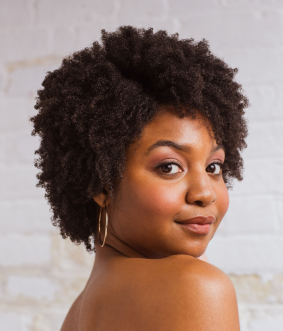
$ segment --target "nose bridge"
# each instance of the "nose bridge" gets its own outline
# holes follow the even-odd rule
[[[186,197],[188,203],[193,204],[198,204],[204,206],[208,205],[216,200],[216,194],[212,185],[210,177],[207,172],[203,169],[198,169],[191,173],[191,174],[188,181],[188,185]]]

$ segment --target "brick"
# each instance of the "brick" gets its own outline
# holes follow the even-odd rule
[[[120,0],[120,4],[119,11],[117,15],[118,19],[124,24],[128,24],[129,18],[133,18],[136,19],[141,17],[152,18],[160,18],[166,15],[167,11],[166,12],[165,0],[153,0],[155,1],[150,0],[138,1],[124,0]]]
[[[249,331],[248,324],[248,323],[250,319],[250,315],[246,305],[241,305],[241,304],[238,300],[238,306],[240,322],[240,330],[243,331]],[[237,295],[237,299],[238,298],[238,294],[236,291]]]
[[[2,90],[4,90],[5,82],[5,76],[3,72],[0,72],[0,95],[2,95],[4,91]]]
[[[7,267],[10,266],[21,266],[36,265],[41,266],[45,264],[49,263],[50,259],[51,247],[51,242],[49,236],[37,235],[30,235],[10,234],[12,235],[1,236],[0,245],[0,265]]]
[[[283,118],[282,106],[283,100],[283,95],[282,93],[283,85],[282,83],[278,83],[274,86],[276,93],[275,105],[271,111],[271,116],[273,116],[276,118]]]
[[[283,120],[275,120],[273,121],[249,121],[249,134],[247,139],[247,143],[248,147],[245,153],[246,158],[264,157],[265,158],[273,156],[276,157],[283,157],[283,150],[282,146],[283,138]]]
[[[12,201],[7,200],[0,201],[0,208],[1,212],[0,217],[0,221],[1,235],[12,234],[47,234],[53,232],[53,227],[51,224],[51,217],[52,215],[48,208],[50,208],[45,199],[37,199],[33,200],[25,199],[20,200]]]
[[[250,1],[244,0],[220,0],[221,4],[223,8],[224,12],[227,11],[231,12],[232,11],[236,14],[239,12],[249,11],[253,12],[254,11],[260,11],[264,14],[268,11],[274,10],[280,12],[282,9],[282,2],[279,0],[269,0],[271,1],[263,0],[254,0]]]
[[[98,28],[92,29],[87,27],[79,28],[78,31],[78,40],[79,48],[90,46],[93,41],[99,41],[101,36],[101,27],[105,28],[106,32],[114,32],[119,26],[126,25],[132,25],[138,28],[153,28],[155,32],[159,30],[166,30],[170,34],[176,33],[178,25],[173,18],[161,17],[157,17],[137,16],[130,16],[122,20],[120,19],[113,19],[106,21],[102,23],[98,23]]]
[[[207,250],[207,254],[209,262],[218,267],[227,273],[242,274],[257,273],[262,274],[269,273],[282,273],[283,267],[283,236],[267,235],[264,236],[254,235],[221,237],[216,235],[210,243]]]
[[[228,211],[218,229],[216,234],[223,236],[229,236],[245,234],[278,234],[278,219],[277,210],[279,202],[277,202],[270,196],[248,197],[243,198],[239,197],[233,197],[230,199],[230,203]]]
[[[277,331],[282,331],[283,323],[283,317],[278,316],[277,318],[267,318],[263,319],[255,320],[251,322],[249,330],[252,331],[264,331],[268,330]]]
[[[240,317],[240,330],[243,331],[249,331],[248,326],[247,326],[245,321],[242,322],[241,319],[241,315]]]
[[[20,61],[30,59],[35,59],[47,55],[49,51],[48,31],[44,29],[24,28],[19,29],[15,29],[5,30],[0,31],[0,42],[1,46],[0,51],[0,57],[1,61],[8,62]]]
[[[276,159],[269,158],[265,159],[264,157],[257,159],[248,159],[246,160],[244,155],[244,178],[242,182],[234,181],[234,185],[233,190],[229,192],[231,196],[245,196],[265,194],[283,194],[283,187],[279,183],[283,183],[283,174],[282,172],[283,162],[280,158]]]
[[[19,1],[17,0],[1,0],[0,7],[0,28],[3,28],[19,26],[25,26],[30,24],[31,22],[31,12],[28,7],[28,1],[26,0]]]
[[[27,165],[33,165],[36,157],[38,156],[33,153],[39,148],[40,142],[39,136],[31,136],[31,130],[27,132],[23,132],[8,134],[6,134],[6,156],[7,160],[6,163],[10,165],[20,165],[18,164]]]
[[[278,222],[277,226],[278,226],[280,233],[282,233],[283,235],[283,197],[279,195],[274,198],[276,205],[276,214]]]
[[[33,64],[32,63],[28,66],[20,67],[10,73],[10,84],[7,93],[8,97],[19,98],[27,98],[32,101],[34,101],[34,99],[37,95],[37,90],[42,88],[41,84],[46,76],[47,71],[57,69],[60,63],[55,63],[39,65]]]
[[[281,13],[271,12],[265,12],[264,15],[254,10],[250,12],[246,10],[237,14],[233,10],[223,13],[221,10],[214,13],[209,12],[205,15],[200,16],[198,15],[189,15],[183,19],[180,20],[180,27],[179,29],[181,38],[193,38],[196,40],[200,40],[204,38],[208,40],[213,50],[218,52],[221,57],[221,50],[228,48],[229,50],[237,48],[247,48],[251,49],[257,47],[264,47],[266,48],[283,46],[282,32],[283,24]]]
[[[239,301],[238,303],[238,306],[240,322],[240,330],[243,331],[249,331],[248,327],[248,323],[251,318],[251,315],[249,310],[248,309],[247,305],[243,304],[242,305]],[[236,292],[237,293],[237,297],[238,297],[238,293]]]
[[[141,17],[136,19],[135,20],[136,24],[138,27],[145,28],[153,28],[155,32],[159,30],[164,30],[168,32],[168,34],[173,34],[177,32],[178,30],[178,25],[174,19],[168,18],[160,18],[156,17],[152,18],[146,17]]]
[[[97,21],[98,20],[102,18],[106,23],[108,19],[113,19],[117,11],[119,6],[118,1],[113,0],[103,1],[99,1],[87,0],[82,2],[81,7],[81,15],[80,19],[82,23],[96,23]]]
[[[219,12],[220,9],[221,11],[221,6],[218,0],[200,0],[196,1],[192,0],[170,0],[168,1],[169,11],[170,15],[178,18],[182,18],[190,16],[194,16],[196,15],[200,16],[204,14],[210,13],[211,14]]]
[[[0,312],[0,320],[1,330],[4,331],[31,331],[32,324],[32,320],[31,316],[22,314],[19,314],[11,312]]]
[[[0,163],[3,167],[4,163],[6,163],[7,159],[6,153],[7,151],[7,147],[6,149],[7,144],[6,137],[4,135],[0,135],[0,152],[1,150],[0,157]]]
[[[49,313],[45,311],[43,312],[38,313],[34,319],[34,321],[33,326],[35,331],[49,331],[60,330],[64,320],[72,303],[71,300],[68,305],[63,306],[59,311],[59,309],[53,310],[53,311]]]
[[[239,304],[267,304],[283,304],[283,275],[272,275],[269,280],[265,280],[261,277],[257,275],[251,274],[253,275],[243,275],[239,276],[233,275],[229,275],[234,285],[236,291]]]
[[[35,198],[42,198],[44,195],[44,190],[35,186],[37,182],[36,175],[39,171],[39,170],[32,166],[0,166],[0,183],[1,181],[0,190],[0,199],[21,198],[23,197],[28,198],[30,197]]]
[[[280,59],[282,58],[283,54],[283,48],[281,47],[276,48],[238,49],[230,47],[232,48],[218,49],[218,52],[221,58],[233,68],[237,68],[240,70],[236,76],[236,80],[243,84],[243,88],[245,89],[245,84],[254,84],[256,81],[256,84],[274,84],[281,83],[282,80],[281,73],[283,69],[283,63]]]
[[[75,25],[73,24],[80,21],[81,14],[83,6],[83,4],[81,1],[71,0],[60,0],[56,1],[56,6],[55,3],[50,4],[50,0],[40,0],[37,4],[35,21],[38,26],[47,26],[49,27]]]
[[[56,265],[62,270],[71,272],[77,270],[78,268],[82,271],[89,272],[92,267],[94,262],[95,254],[87,252],[84,244],[76,245],[68,239],[62,239],[61,236],[57,236],[56,239],[57,246],[56,249],[56,255],[53,259],[56,261]]]
[[[44,300],[51,301],[55,299],[55,295],[58,290],[58,285],[47,278],[41,277],[31,277],[9,276],[7,284],[7,288],[8,294],[13,297],[17,297],[21,296],[21,297],[34,299],[38,300],[42,299]]]
[[[241,324],[241,331],[269,330],[279,330],[277,329],[272,329],[272,325],[275,321],[275,327],[278,320],[280,324],[283,314],[283,306],[276,304],[268,305],[252,304],[254,305],[247,304],[243,304],[239,303],[239,312]],[[265,327],[259,329],[261,321]],[[242,325],[244,325],[244,329],[242,330]]]
[[[31,100],[26,98],[2,98],[0,101],[0,112],[1,116],[0,127],[0,131],[1,133],[14,131],[19,130],[27,130],[32,131],[32,124],[29,120],[29,117],[35,115],[36,111],[34,108],[35,100]]]
[[[245,92],[250,102],[250,107],[246,111],[247,115],[250,120],[260,120],[264,119],[269,120],[274,118],[283,117],[283,113],[277,105],[279,101],[282,105],[283,98],[282,96],[280,101],[279,99],[281,95],[277,90],[279,86],[267,85],[245,85]]]
[[[253,6],[257,6],[264,9],[271,9],[281,10],[283,5],[281,0],[272,0],[268,1],[264,0],[253,0],[255,1],[251,1],[251,2]],[[224,0],[226,1],[234,3],[237,3],[237,0]],[[246,4],[246,2],[245,0],[241,0],[240,3]]]
[[[98,26],[86,27],[78,27],[76,30],[76,36],[77,34],[76,42],[76,49],[78,50],[82,49],[86,47],[90,47],[94,41],[100,41],[101,35],[101,24],[103,23],[99,22],[101,23],[96,25]],[[105,30],[108,31],[108,29]]]
[[[243,5],[248,5],[250,2],[254,8],[257,7],[263,6],[264,7],[270,8],[270,6],[275,5],[276,5],[278,9],[278,6],[280,6],[280,0],[272,0],[268,1],[264,0],[255,0],[247,2],[246,0],[221,0],[222,5],[224,6],[236,8],[237,7],[243,7],[244,9]]]
[[[277,319],[278,317],[282,318],[283,314],[283,306],[281,305],[276,304],[272,305],[268,305],[270,306],[265,305],[259,306],[261,305],[249,305],[249,317],[253,320],[257,320],[269,318],[273,318]]]
[[[75,34],[74,29],[70,28],[55,28],[53,32],[53,46],[52,50],[53,54],[57,55],[66,56],[78,50],[75,48],[76,42],[76,38]]]
[[[0,272],[0,297],[3,298],[4,298],[4,297],[6,293],[5,284],[6,286],[6,277],[5,277],[6,275],[2,272]],[[1,314],[1,310],[0,308],[0,312]]]

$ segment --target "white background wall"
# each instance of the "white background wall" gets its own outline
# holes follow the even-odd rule
[[[39,145],[38,138],[32,137],[28,117],[34,114],[34,99],[47,70],[58,68],[63,56],[89,45],[100,37],[100,30],[114,31],[118,26],[130,24],[139,27],[152,27],[156,30],[164,29],[171,33],[179,32],[181,38],[209,39],[212,51],[232,66],[239,68],[238,81],[242,83],[252,105],[247,111],[249,126],[248,148],[244,153],[245,166],[244,181],[236,184],[231,192],[230,209],[207,251],[210,262],[224,270],[234,282],[238,298],[242,331],[283,331],[283,119],[283,0],[276,0],[78,0],[0,0],[0,220],[0,327],[2,331],[51,331],[59,330],[63,319],[73,300],[83,288],[92,267],[94,256],[85,252],[84,247],[80,247],[61,239],[57,230],[51,226],[49,208],[44,198],[44,190],[35,187],[37,169],[33,167],[34,151]]]

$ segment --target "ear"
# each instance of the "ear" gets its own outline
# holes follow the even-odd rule
[[[105,187],[102,192],[97,195],[93,197],[94,200],[99,206],[104,207],[108,199],[108,191]]]

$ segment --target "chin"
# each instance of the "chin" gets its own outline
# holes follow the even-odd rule
[[[200,246],[188,249],[183,254],[189,255],[193,257],[198,258],[204,254],[206,250],[207,246],[208,245],[202,245]]]

